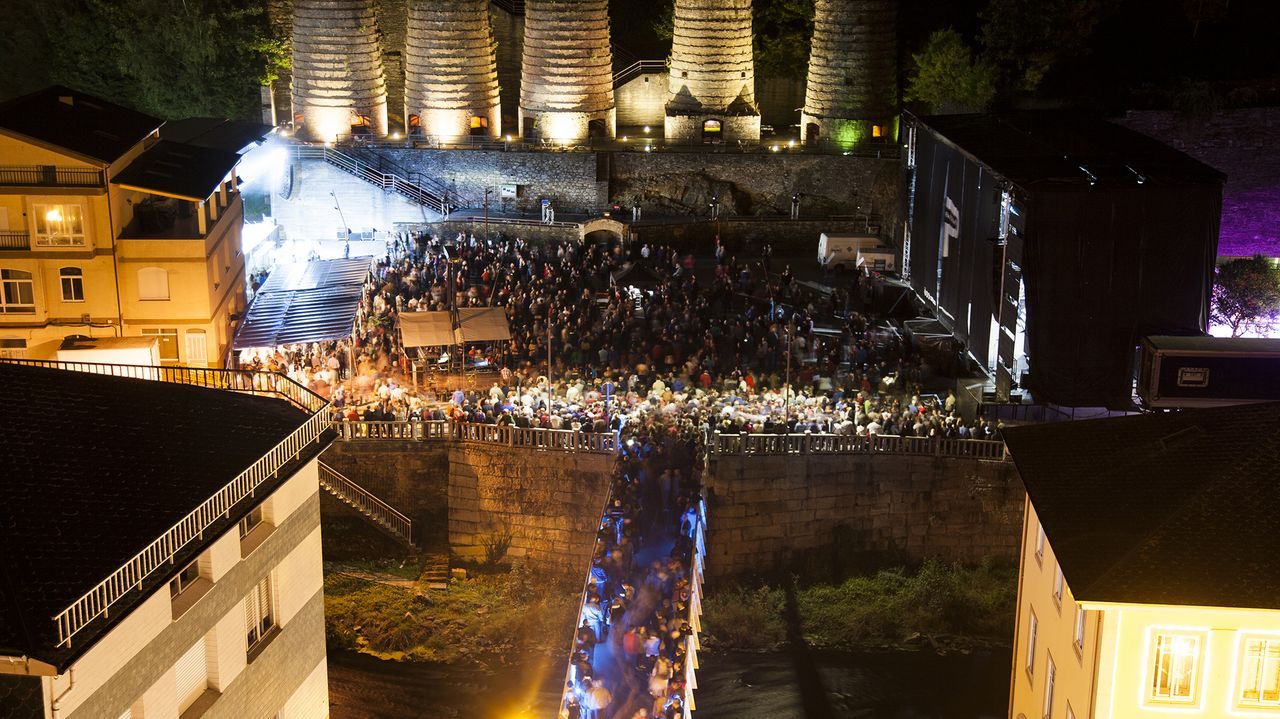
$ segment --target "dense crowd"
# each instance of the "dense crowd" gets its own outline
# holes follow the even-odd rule
[[[684,715],[686,663],[693,587],[692,564],[699,497],[698,477],[694,476],[699,435],[684,421],[649,417],[633,430],[632,440],[623,450],[612,483],[610,503],[602,518],[574,645],[561,714],[564,719],[674,719]]]

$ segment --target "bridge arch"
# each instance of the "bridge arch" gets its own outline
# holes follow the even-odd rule
[[[583,241],[603,239],[602,235],[606,235],[620,241],[626,241],[630,236],[630,229],[625,223],[609,217],[602,217],[589,220],[583,223],[580,228],[580,237]]]

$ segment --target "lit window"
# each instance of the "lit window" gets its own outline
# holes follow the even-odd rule
[[[1054,588],[1053,591],[1055,600],[1060,607],[1062,601],[1064,590],[1064,577],[1060,565],[1055,568]]]
[[[1258,706],[1280,707],[1280,638],[1264,639],[1256,638],[1246,640],[1242,665],[1241,680],[1240,703]]]
[[[1035,555],[1038,561],[1042,561],[1043,559],[1046,537],[1042,526],[1038,525],[1035,546]]]
[[[1083,652],[1085,632],[1085,620],[1086,616],[1085,611],[1082,607],[1077,606],[1075,620],[1075,645],[1078,651]]]
[[[178,575],[171,580],[169,584],[171,598],[177,596],[190,587],[199,577],[199,559],[193,561],[181,570]]]
[[[84,302],[83,272],[80,268],[70,267],[64,267],[59,270],[60,282],[63,302]]]
[[[1030,615],[1027,651],[1025,665],[1027,673],[1030,675],[1034,674],[1034,665],[1038,626],[1038,620],[1033,610]]]
[[[33,276],[30,272],[12,269],[0,269],[0,314],[32,314],[35,312]]]
[[[34,245],[41,247],[83,247],[86,243],[82,206],[75,204],[33,204],[32,211],[35,222]]]
[[[154,267],[141,268],[137,273],[138,283],[138,294],[140,300],[169,300],[169,288],[168,273],[164,268]]]
[[[872,126],[872,138],[879,138],[883,136],[883,126],[877,124]]]
[[[1047,659],[1047,669],[1043,708],[1042,716],[1046,719],[1050,719],[1052,715],[1052,709],[1056,675],[1056,667],[1050,655]]]
[[[273,603],[271,576],[267,575],[249,592],[244,601],[246,629],[246,644],[247,652],[251,654],[259,647],[272,629],[276,626]]]
[[[1195,701],[1194,689],[1200,650],[1200,636],[1190,635],[1161,633],[1155,635],[1154,658],[1151,685],[1151,698],[1157,700],[1184,703],[1191,703]]]

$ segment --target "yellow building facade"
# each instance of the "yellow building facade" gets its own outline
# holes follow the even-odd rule
[[[1018,620],[1011,685],[1010,716],[1016,719],[1154,719],[1176,717],[1280,717],[1280,611],[1239,608],[1129,604],[1077,600],[1064,580],[1049,540],[1028,501],[1024,531],[1018,599]]]
[[[65,88],[52,88],[0,104],[0,357],[50,358],[65,337],[156,336],[164,363],[221,367],[226,361],[236,321],[246,306],[241,230],[243,213],[233,153],[161,140],[161,121]]]

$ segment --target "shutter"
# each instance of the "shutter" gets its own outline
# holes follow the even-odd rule
[[[207,363],[207,344],[205,330],[187,330],[185,334],[186,346],[186,356],[188,363],[197,363],[202,364]]]
[[[186,710],[195,700],[201,696],[208,686],[205,640],[202,636],[179,660],[175,668],[177,696],[179,708],[179,713]]]

